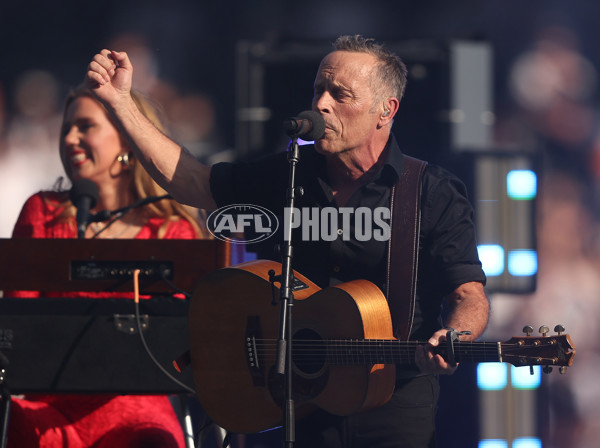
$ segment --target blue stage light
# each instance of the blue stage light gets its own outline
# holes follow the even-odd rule
[[[511,275],[516,276],[529,276],[537,274],[538,265],[537,252],[531,249],[520,249],[518,250],[509,251],[508,256],[508,270]]]
[[[498,276],[502,274],[505,268],[504,255],[504,250],[501,245],[493,244],[483,244],[478,246],[478,254],[484,271],[487,276]]]
[[[530,200],[535,198],[537,193],[537,176],[532,170],[512,170],[507,175],[507,194],[511,199],[520,200]]]
[[[525,438],[520,438],[514,439],[512,446],[512,448],[542,448],[542,443],[540,439],[532,437],[523,437]]]
[[[479,441],[478,448],[508,448],[508,443],[506,440],[498,439],[485,439]]]
[[[541,366],[533,366],[533,375],[531,375],[531,371],[529,366],[523,366],[519,367],[511,366],[511,383],[514,388],[519,389],[536,389],[540,386],[541,382]]]
[[[508,373],[507,364],[503,363],[497,363],[489,362],[487,363],[480,363],[477,367],[477,383],[480,390],[501,390],[507,387]]]

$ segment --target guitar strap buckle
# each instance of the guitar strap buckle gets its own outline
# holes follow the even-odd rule
[[[460,341],[459,337],[463,335],[472,335],[471,331],[462,331],[458,332],[451,327],[447,327],[448,330],[446,334],[447,352],[447,356],[449,364],[453,367],[456,367],[457,365],[454,347],[454,342]]]

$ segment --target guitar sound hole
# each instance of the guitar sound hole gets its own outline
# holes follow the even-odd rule
[[[295,333],[293,340],[293,351],[292,356],[296,369],[301,372],[308,375],[320,372],[326,363],[326,356],[325,345],[321,337],[316,331],[309,329],[302,329]]]

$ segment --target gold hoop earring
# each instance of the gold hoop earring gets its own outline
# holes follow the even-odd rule
[[[124,167],[128,167],[130,164],[130,157],[128,153],[124,154],[122,154],[117,157],[117,161]]]

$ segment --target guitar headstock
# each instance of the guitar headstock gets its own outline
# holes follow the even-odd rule
[[[575,348],[568,334],[562,334],[565,330],[562,325],[556,325],[554,331],[558,334],[548,336],[549,328],[546,326],[541,326],[539,330],[541,336],[532,336],[533,329],[530,325],[522,328],[526,336],[514,337],[504,343],[500,343],[502,356],[502,361],[512,364],[518,367],[523,366],[531,366],[538,365],[545,366],[543,370],[547,373],[551,372],[553,366],[560,366],[559,373],[565,373],[567,367],[572,365],[575,352]]]

